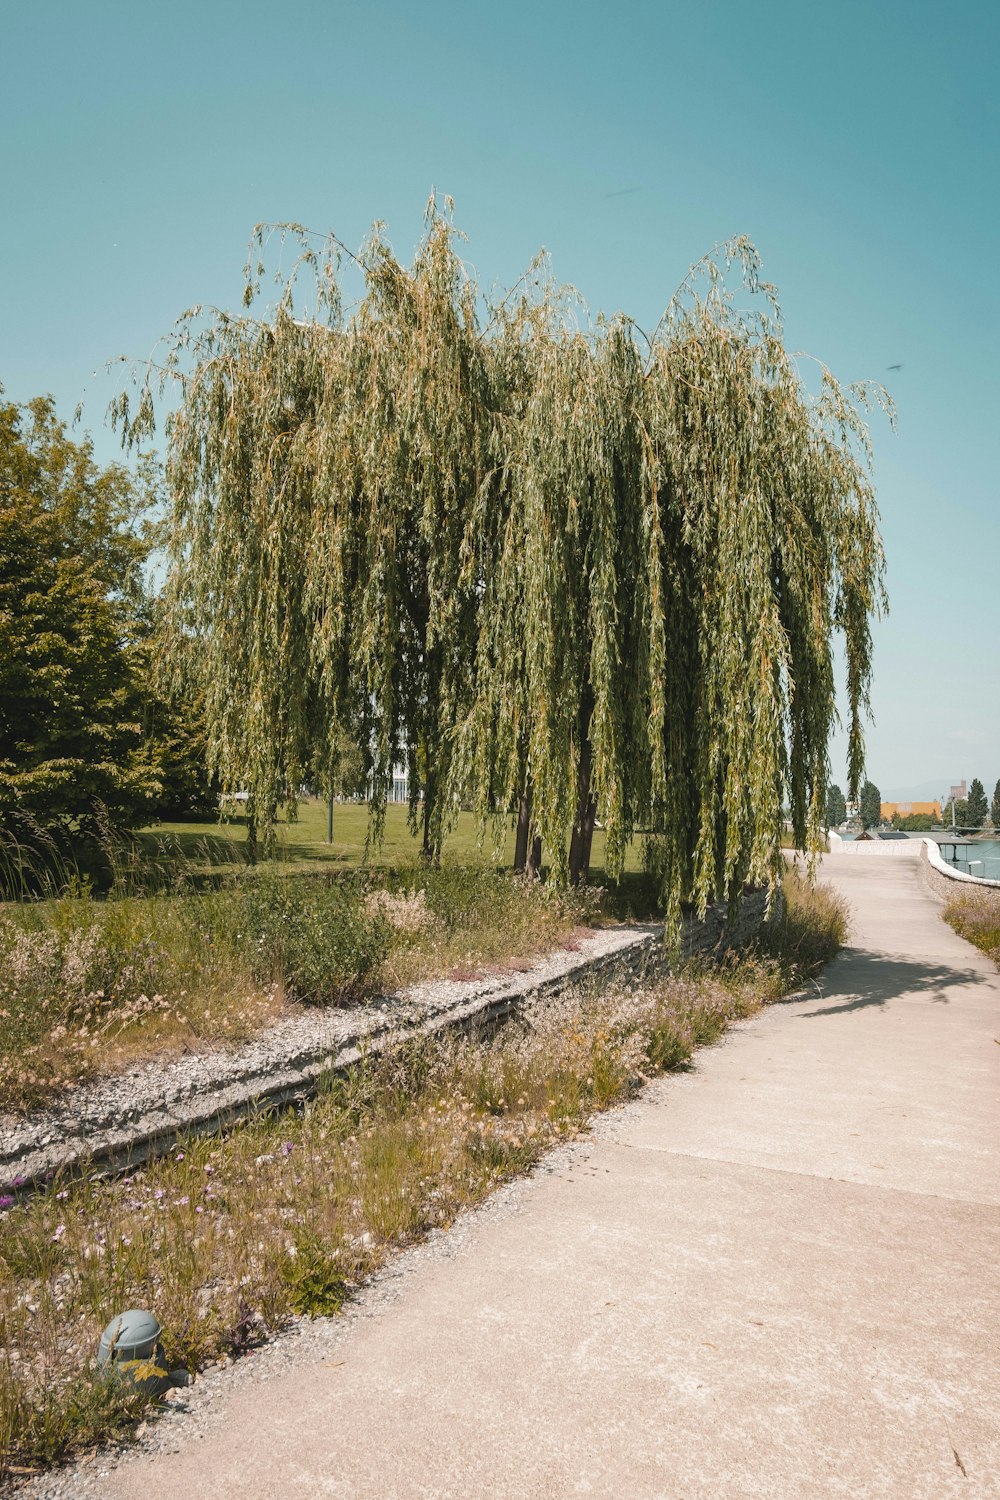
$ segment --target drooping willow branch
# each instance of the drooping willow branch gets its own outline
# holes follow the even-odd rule
[[[882,553],[859,400],[824,371],[820,397],[811,397],[783,343],[777,300],[748,241],[734,241],[694,267],[650,339],[626,319],[590,321],[539,260],[513,290],[488,303],[458,255],[450,211],[431,204],[413,265],[401,266],[378,227],[352,263],[362,294],[345,317],[340,243],[285,226],[299,256],[266,318],[193,312],[180,322],[157,369],[144,371],[134,412],[123,397],[113,413],[131,442],[150,429],[154,400],[168,400],[170,657],[206,694],[212,764],[226,789],[246,788],[266,827],[308,774],[328,775],[345,736],[358,747],[369,780],[376,837],[396,761],[409,763],[412,819],[435,856],[461,802],[502,828],[521,804],[559,879],[585,875],[596,820],[605,828],[607,871],[619,873],[634,830],[654,828],[653,856],[670,914],[778,875],[782,807],[789,806],[798,843],[818,848],[835,711],[833,640],[842,636],[847,667],[851,789],[860,778],[871,666],[871,618],[885,605]],[[247,285],[250,304],[259,293],[268,233],[258,230]],[[761,311],[737,309],[726,276],[734,263]]]

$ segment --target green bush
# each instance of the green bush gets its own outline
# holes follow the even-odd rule
[[[252,970],[260,983],[279,982],[301,1002],[321,1005],[365,991],[389,953],[391,930],[386,920],[365,907],[361,891],[355,885],[337,884],[309,877],[297,878],[265,875],[243,887],[243,920]]]
[[[282,1267],[282,1278],[288,1288],[290,1309],[294,1312],[308,1317],[326,1317],[338,1315],[350,1293],[350,1289],[342,1274],[338,1263],[324,1243],[314,1235],[300,1235]]]

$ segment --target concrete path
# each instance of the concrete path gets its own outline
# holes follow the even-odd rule
[[[635,1105],[602,1122],[595,1136],[513,1191],[506,1206],[468,1219],[450,1254],[423,1253],[396,1299],[349,1324],[337,1352],[224,1390],[219,1418],[199,1441],[171,1422],[177,1452],[134,1456],[101,1481],[107,1499],[205,1500],[310,1497],[617,1497],[919,1500],[1000,1495],[998,1285],[1000,1206],[1000,974],[944,925],[909,861],[828,857],[822,874],[849,898],[857,916],[851,947],[827,972],[821,993],[758,1016],[700,1057],[696,1072],[658,1083]]]

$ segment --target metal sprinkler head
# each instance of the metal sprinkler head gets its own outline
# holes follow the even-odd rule
[[[105,1377],[126,1383],[138,1393],[155,1399],[174,1387],[186,1386],[189,1382],[188,1372],[181,1370],[168,1372],[160,1337],[163,1329],[153,1313],[138,1309],[130,1309],[113,1318],[102,1334],[97,1353],[97,1366]]]

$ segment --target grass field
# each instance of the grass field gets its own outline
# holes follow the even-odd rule
[[[279,860],[304,867],[354,868],[365,864],[375,867],[404,868],[420,861],[421,840],[409,831],[406,806],[387,805],[383,843],[366,851],[368,828],[368,804],[348,802],[335,804],[333,844],[327,843],[328,804],[310,797],[301,802],[294,822],[282,815],[278,825]],[[224,821],[160,823],[143,829],[138,835],[141,846],[151,858],[171,847],[193,862],[226,863],[245,859],[247,831],[245,815],[236,811]],[[463,811],[443,850],[443,863],[462,865],[483,863],[511,867],[514,849],[513,825],[495,843],[492,833],[482,836],[474,815]],[[604,832],[598,828],[594,834],[590,879],[593,884],[604,884]],[[626,873],[636,873],[642,870],[642,838],[638,836],[627,850]]]

